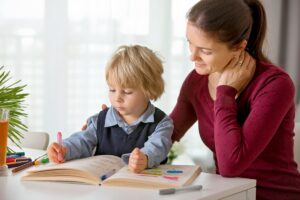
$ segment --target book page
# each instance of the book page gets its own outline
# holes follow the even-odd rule
[[[100,177],[113,169],[118,170],[125,165],[122,159],[116,156],[108,155],[97,155],[99,156],[94,156],[82,159],[72,160],[61,164],[51,163],[50,164],[37,166],[35,169],[27,171],[27,173],[22,178],[22,180],[34,180],[69,181],[73,180],[80,182],[80,181],[85,182],[84,179],[92,179],[96,182],[100,182],[99,176]]]
[[[199,174],[201,170],[200,166],[196,165],[160,165],[159,167],[145,170],[141,173],[137,174],[132,172],[128,170],[127,166],[122,168],[115,174],[101,184],[108,186],[125,186],[132,187],[155,188],[161,188],[180,187],[185,186],[191,184],[194,180]]]

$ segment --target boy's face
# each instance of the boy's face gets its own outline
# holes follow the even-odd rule
[[[149,102],[149,98],[145,96],[141,89],[133,88],[122,88],[114,84],[108,84],[109,90],[109,98],[112,105],[118,112],[123,119],[129,124],[133,123],[136,120],[143,114],[147,107]]]

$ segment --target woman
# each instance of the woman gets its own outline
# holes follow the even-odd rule
[[[193,6],[187,15],[188,20],[187,24],[186,35],[191,54],[190,58],[195,64],[195,68],[186,78],[181,89],[177,104],[170,115],[174,122],[173,141],[179,141],[190,127],[198,120],[200,136],[205,144],[211,149],[214,154],[217,172],[223,176],[252,178],[257,180],[257,199],[300,199],[300,175],[293,157],[294,118],[295,112],[294,98],[295,88],[289,76],[279,68],[270,63],[262,51],[262,47],[266,30],[266,16],[262,4],[257,0],[202,0]]]

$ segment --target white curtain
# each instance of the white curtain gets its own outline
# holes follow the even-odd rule
[[[140,44],[148,46],[160,54],[164,61],[165,70],[164,75],[166,89],[162,98],[154,103],[168,114],[174,106],[183,80],[192,68],[190,61],[185,35],[186,12],[197,0],[59,0],[0,0],[0,66],[4,65],[6,70],[10,70],[14,80],[22,80],[22,84],[27,84],[26,91],[31,94],[26,100],[28,117],[26,121],[30,131],[46,131],[50,133],[50,141],[55,140],[55,133],[60,130],[64,133],[64,137],[68,137],[72,133],[79,130],[89,116],[99,111],[102,103],[109,104],[104,74],[104,66],[114,50],[121,44]],[[280,31],[281,1],[263,0],[269,19],[269,47],[268,52],[273,61],[278,63],[280,54],[285,50],[280,51]],[[184,140],[188,141],[186,152],[201,160],[200,154],[207,154],[207,150],[200,141],[196,125],[189,132]],[[299,55],[294,68],[299,70]],[[299,80],[299,76],[295,80]]]
[[[55,135],[58,130],[62,131],[65,137],[78,130],[90,115],[99,112],[102,103],[109,104],[104,74],[104,66],[114,50],[121,44],[134,44],[138,43],[149,47],[159,53],[164,61],[165,70],[164,75],[166,86],[165,92],[161,99],[154,103],[169,114],[175,104],[183,80],[192,67],[188,60],[188,50],[185,35],[185,15],[188,10],[197,0],[182,1],[178,0],[49,0],[0,0],[0,66],[4,65],[6,70],[10,70],[15,80],[21,80],[23,84],[27,84],[26,91],[31,94],[26,100],[28,117],[26,121],[30,131],[48,131],[51,135],[50,140],[55,139]]]

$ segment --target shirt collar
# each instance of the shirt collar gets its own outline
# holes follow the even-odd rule
[[[109,127],[117,125],[121,127],[126,126],[128,126],[128,124],[121,118],[116,110],[116,109],[111,106],[108,110],[106,116],[104,127]],[[146,123],[150,123],[154,122],[154,119],[155,107],[150,101],[146,110],[131,126],[137,125],[141,122]]]

